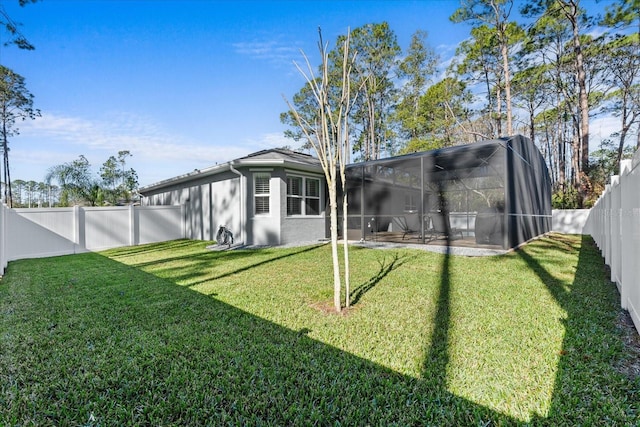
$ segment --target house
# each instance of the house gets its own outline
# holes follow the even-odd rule
[[[525,137],[515,136],[493,140],[347,165],[348,217],[346,234],[349,239],[429,244],[447,244],[479,247],[490,246],[505,249],[513,248],[551,230],[551,182],[544,159],[533,143]],[[224,224],[233,232],[237,242],[252,245],[271,245],[323,239],[329,235],[326,184],[320,162],[312,156],[283,149],[272,149],[258,152],[227,163],[166,180],[140,189],[143,205],[185,205],[186,237],[214,241],[218,226]]]
[[[219,226],[224,225],[232,231],[236,243],[252,245],[275,245],[301,241],[321,240],[327,236],[325,215],[326,195],[326,184],[320,162],[312,156],[283,149],[271,149],[257,152],[229,162],[169,179],[141,188],[142,205],[185,205],[185,237],[193,239],[214,240]]]

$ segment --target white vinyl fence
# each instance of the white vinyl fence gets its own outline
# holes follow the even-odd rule
[[[180,206],[164,206],[88,207],[19,209],[10,209],[0,204],[0,276],[4,273],[8,261],[20,259],[55,256],[107,249],[117,247],[165,241],[183,238],[185,234],[184,209]]]
[[[640,149],[635,154],[633,160],[623,160],[622,173],[618,176],[612,176],[604,192],[591,210],[585,226],[585,234],[591,234],[601,251],[606,263],[611,268],[611,279],[618,287],[621,297],[621,306],[629,311],[636,327],[640,332]]]
[[[564,209],[558,210],[554,209],[552,212],[552,231],[567,234],[590,234],[585,228],[590,213],[590,209]]]

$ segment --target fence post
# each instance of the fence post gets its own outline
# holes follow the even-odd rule
[[[128,206],[129,218],[129,246],[133,246],[137,245],[136,236],[136,224],[136,218],[135,213],[134,206],[135,205],[131,204]]]
[[[73,209],[74,227],[74,253],[80,253],[86,251],[85,220],[84,210],[79,206],[75,205]]]
[[[610,261],[609,263],[611,275],[611,281],[615,283],[622,294],[621,265],[621,250],[622,246],[621,217],[621,193],[622,189],[621,182],[621,178],[618,174],[611,176],[611,184],[609,196],[611,200],[611,212],[610,235],[611,242],[610,253]]]
[[[620,265],[621,297],[621,308],[628,309],[628,304],[629,292],[633,278],[633,273],[631,269],[634,261],[633,254],[634,250],[633,245],[633,236],[629,234],[633,228],[632,217],[632,201],[631,192],[633,189],[630,180],[631,164],[631,160],[622,160],[620,167],[620,183],[621,205],[621,221],[620,225],[621,233],[621,251],[620,255],[621,259]]]
[[[7,265],[6,260],[6,242],[7,238],[6,231],[6,217],[5,212],[6,206],[2,203],[0,203],[0,276],[4,275],[4,272]]]
[[[604,185],[604,191],[602,194],[604,205],[604,217],[602,223],[602,232],[603,236],[602,241],[602,253],[604,256],[604,261],[607,265],[611,266],[611,184]]]
[[[187,214],[187,208],[186,203],[184,203],[180,205],[181,210],[182,226],[182,238],[187,238],[187,219],[188,221]]]

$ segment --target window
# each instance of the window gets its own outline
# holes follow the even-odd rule
[[[302,215],[302,207],[303,195],[302,186],[303,178],[299,177],[287,177],[287,216],[296,215]]]
[[[287,216],[302,215],[313,216],[320,215],[320,179],[292,176],[287,176]]]
[[[270,174],[254,174],[254,198],[255,214],[260,215],[269,214],[270,210]]]
[[[417,202],[417,195],[410,193],[406,193],[405,196],[405,203],[404,212],[407,213],[412,213],[417,212],[418,203]]]

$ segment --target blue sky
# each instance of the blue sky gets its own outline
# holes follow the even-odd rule
[[[26,78],[27,87],[35,97],[35,107],[41,110],[42,118],[17,124],[21,134],[10,141],[11,179],[42,181],[49,167],[86,156],[96,171],[107,158],[121,150],[128,150],[133,154],[127,164],[138,172],[140,185],[147,185],[157,181],[220,163],[263,149],[296,144],[282,136],[286,127],[279,122],[279,114],[287,109],[283,97],[290,99],[305,82],[292,61],[302,62],[301,49],[313,59],[317,59],[317,28],[322,28],[324,38],[332,47],[337,36],[366,23],[388,21],[404,51],[412,34],[419,29],[428,31],[428,41],[444,61],[452,56],[458,43],[468,37],[470,27],[465,24],[451,24],[448,18],[459,5],[456,0],[388,1],[205,1],[45,0],[20,8],[17,0],[2,0],[2,5],[14,20],[23,24],[21,30],[37,50],[24,52],[14,47],[0,47],[0,62]]]

